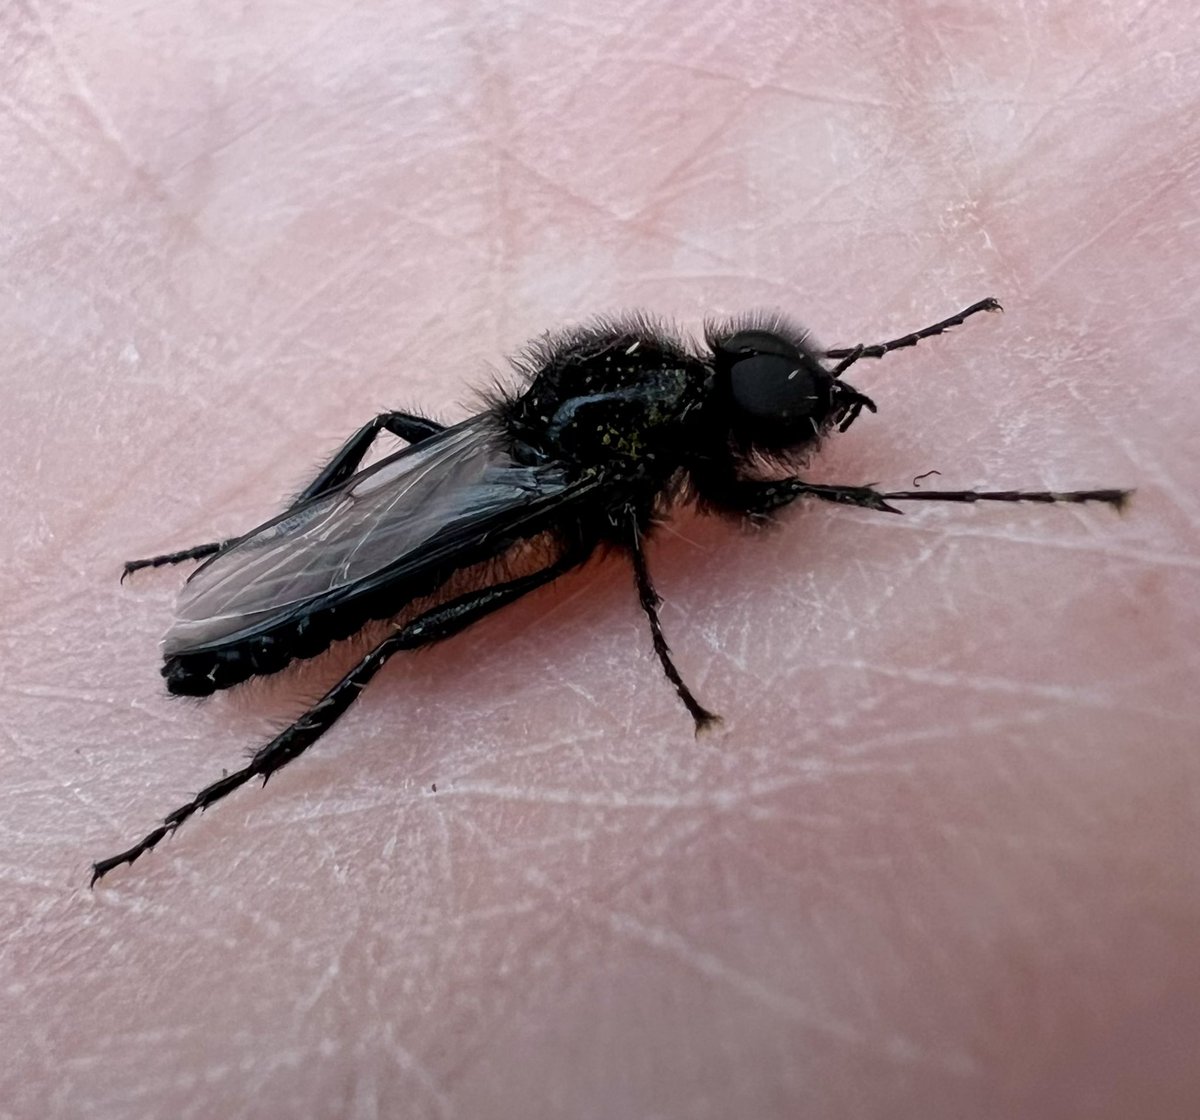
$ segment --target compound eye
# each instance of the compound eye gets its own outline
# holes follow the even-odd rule
[[[730,372],[730,389],[734,403],[743,414],[757,419],[784,422],[800,417],[828,411],[830,398],[829,377],[817,379],[801,356],[789,357],[760,353],[733,361]]]

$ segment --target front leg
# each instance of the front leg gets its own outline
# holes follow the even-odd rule
[[[889,512],[900,512],[887,504],[883,496],[869,487],[825,486],[807,483],[796,477],[773,479],[745,478],[724,470],[707,469],[693,471],[692,480],[702,505],[715,512],[745,517],[757,522],[768,521],[778,511],[806,494],[841,503],[857,505]]]
[[[870,345],[860,344],[854,347],[833,349],[825,352],[825,357],[834,360],[841,359],[841,363],[832,375],[836,377],[861,358],[882,358],[888,353],[897,349],[914,346],[922,340],[945,332],[950,328],[960,325],[968,318],[980,312],[995,312],[1003,310],[996,298],[989,297],[975,303],[952,316],[922,329],[886,342]]]
[[[892,503],[898,501],[935,501],[960,503],[995,502],[1080,503],[1099,501],[1121,510],[1132,491],[1113,489],[1074,491],[965,491],[921,490],[885,492],[870,486],[825,485],[809,483],[794,477],[776,480],[731,480],[710,492],[701,491],[701,497],[710,504],[730,512],[739,512],[753,518],[765,518],[802,496],[812,496],[822,500],[885,512],[901,513]]]

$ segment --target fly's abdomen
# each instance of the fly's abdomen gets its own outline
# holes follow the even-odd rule
[[[268,627],[204,644],[172,646],[169,635],[162,671],[169,691],[175,695],[204,696],[238,685],[255,676],[271,675],[286,668],[292,661],[310,659],[324,653],[334,642],[350,637],[372,621],[388,620],[404,613],[415,601],[444,598],[445,590],[457,574],[479,564],[504,563],[513,547],[544,532],[543,518],[530,517],[525,524],[505,532],[498,527],[492,534],[462,542],[450,557],[390,580],[382,580],[379,586],[340,596],[336,602],[314,602],[292,610]]]
[[[377,612],[367,609],[349,610],[347,605],[311,615],[263,634],[251,636],[218,648],[167,655],[161,671],[171,694],[201,697],[238,685],[253,677],[271,675],[284,669],[292,662],[319,656],[334,642],[358,631],[373,617],[386,617],[394,608]]]
[[[294,655],[280,657],[278,651],[270,648],[278,643],[269,638],[255,640],[239,647],[197,654],[171,656],[167,658],[161,671],[169,692],[175,695],[201,697],[235,686],[256,675],[268,675],[284,668]]]

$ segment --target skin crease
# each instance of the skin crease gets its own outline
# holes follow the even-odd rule
[[[860,11],[811,4],[613,5],[602,21],[590,5],[74,4],[11,7],[0,24],[0,286],[6,525],[0,580],[3,820],[0,1114],[16,1117],[1170,1117],[1192,1115],[1200,1088],[1198,569],[1196,162],[1200,152],[1195,5],[1173,0],[1155,6],[890,4]],[[303,708],[353,660],[353,651],[201,705],[166,697],[155,658],[184,569],[117,581],[120,561],[237,532],[268,517],[357,425],[388,406],[457,419],[502,356],[541,330],[598,312],[645,306],[697,331],[705,314],[775,306],[809,324],[828,346],[870,342],[919,327],[989,294],[1008,309],[853,373],[880,407],[813,462],[814,481],[933,487],[1139,487],[1132,508],[910,507],[904,518],[803,504],[766,533],[684,516],[649,547],[665,629],[685,678],[726,725],[701,741],[656,665],[627,564],[596,564],[423,656],[395,659],[333,733],[263,790],[243,791],[89,893],[88,863],[124,847]]]

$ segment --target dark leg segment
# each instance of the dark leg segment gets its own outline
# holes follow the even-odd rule
[[[408,413],[393,411],[378,415],[350,437],[330,462],[304,491],[296,499],[295,505],[317,496],[341,484],[356,470],[376,437],[384,430],[414,445],[444,430],[444,426],[434,421]]]
[[[330,490],[346,480],[359,465],[379,432],[386,430],[413,446],[445,429],[443,424],[405,412],[393,411],[378,415],[350,437],[325,468],[297,497],[290,508]],[[121,581],[137,570],[205,558],[223,550],[241,538],[232,538],[224,541],[208,543],[179,551],[125,563]]]
[[[989,297],[966,308],[955,315],[920,330],[887,342],[867,346],[859,345],[854,347],[829,350],[825,352],[825,357],[832,360],[843,359],[835,375],[839,375],[859,358],[881,358],[893,350],[914,346],[923,339],[940,334],[951,328],[962,324],[968,318],[982,311],[1001,311],[1002,307],[996,299]]]
[[[232,544],[236,538],[223,541],[208,543],[180,551],[132,561],[125,562],[121,578],[121,583],[132,573],[141,569],[179,563],[195,559],[202,559],[218,552]]]
[[[650,624],[654,648],[665,674],[694,720],[697,735],[711,726],[722,721],[721,717],[705,709],[696,699],[681,677],[670,656],[670,648],[664,637],[657,611],[661,600],[652,584],[643,549],[639,527],[634,518],[631,536],[631,553],[640,602]]]
[[[1048,504],[1100,502],[1108,504],[1119,511],[1123,509],[1132,494],[1132,490],[1110,489],[1067,491],[1066,492],[1009,490],[1003,491],[904,491],[883,493],[880,497],[886,501],[934,501],[972,503],[983,501],[1006,502],[1030,502]]]
[[[853,364],[864,354],[866,348],[864,344],[858,344],[845,355],[834,369],[830,371],[830,375],[834,378],[838,378]],[[830,356],[833,352],[827,352],[826,357]]]
[[[889,503],[896,501],[936,501],[970,503],[985,501],[1007,502],[1067,503],[1103,502],[1121,510],[1133,491],[1114,489],[1105,489],[1061,492],[1008,490],[1002,491],[955,491],[921,490],[883,492],[868,486],[842,486],[810,484],[795,477],[769,481],[739,480],[731,483],[716,497],[704,496],[724,508],[738,510],[752,516],[766,516],[806,494],[826,501],[894,513],[902,512]]]
[[[93,864],[92,885],[118,865],[132,863],[198,811],[203,811],[258,775],[264,780],[313,745],[353,703],[372,678],[395,653],[416,648],[450,637],[482,618],[563,574],[586,558],[586,549],[568,553],[543,570],[462,596],[425,613],[403,626],[376,647],[311,709],[254,754],[247,765],[202,789],[192,800],[167,815],[161,825],[128,850]]]

